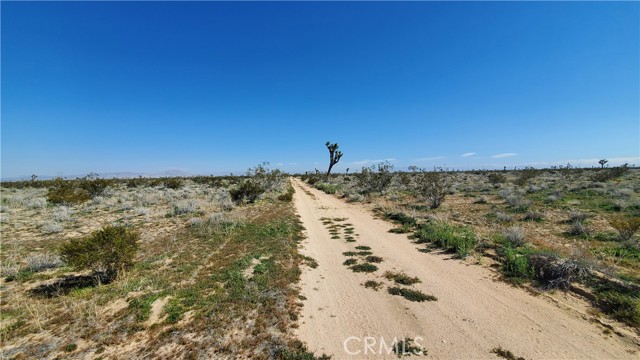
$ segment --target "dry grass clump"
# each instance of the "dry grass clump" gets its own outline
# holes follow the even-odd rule
[[[502,234],[505,240],[507,241],[508,245],[514,248],[520,247],[525,245],[526,243],[524,230],[519,227],[513,226],[502,230]]]
[[[36,253],[29,256],[25,258],[26,268],[30,271],[34,272],[38,272],[59,267],[64,264],[60,257],[56,254],[46,253]]]

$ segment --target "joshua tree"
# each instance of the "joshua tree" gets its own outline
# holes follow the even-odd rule
[[[326,145],[326,146],[329,151],[330,155],[330,163],[326,176],[328,178],[330,174],[330,172],[333,166],[338,163],[343,154],[341,151],[337,151],[338,147],[337,143],[332,144],[328,141],[327,140]]]
[[[31,181],[34,182],[35,182],[38,177],[38,175],[34,174],[32,174],[31,177]]]
[[[348,174],[350,168],[346,168],[346,174]]]
[[[601,168],[604,168],[604,165],[609,161],[605,159],[602,159],[597,162],[601,165]]]

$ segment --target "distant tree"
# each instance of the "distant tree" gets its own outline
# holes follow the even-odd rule
[[[31,177],[31,181],[34,182],[35,182],[38,177],[38,175],[34,174],[32,174]]]
[[[346,168],[346,174],[348,174],[350,168]]]
[[[326,176],[328,178],[330,174],[330,172],[333,166],[338,163],[343,154],[342,152],[337,150],[338,148],[338,144],[336,143],[332,144],[328,141],[327,140],[326,145],[326,146],[329,151],[330,155],[330,162],[328,170]]]
[[[609,161],[605,159],[602,159],[597,162],[601,165],[601,168],[604,168],[604,165]]]

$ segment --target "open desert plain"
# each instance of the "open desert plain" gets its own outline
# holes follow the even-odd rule
[[[0,359],[228,359],[273,360],[450,359],[468,360],[640,359],[640,1],[591,2],[268,1],[0,1]]]

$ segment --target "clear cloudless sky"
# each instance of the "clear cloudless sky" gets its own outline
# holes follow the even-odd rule
[[[510,2],[446,3],[424,2],[312,2],[238,3],[222,2],[1,2],[2,178],[30,175],[69,175],[128,171],[152,173],[175,169],[195,174],[239,172],[264,161],[289,172],[327,168],[326,141],[338,142],[345,154],[336,170],[355,169],[389,158],[399,170],[407,166],[469,168],[535,165],[544,167],[568,161],[592,167],[596,158],[640,164],[640,4],[636,2]]]

